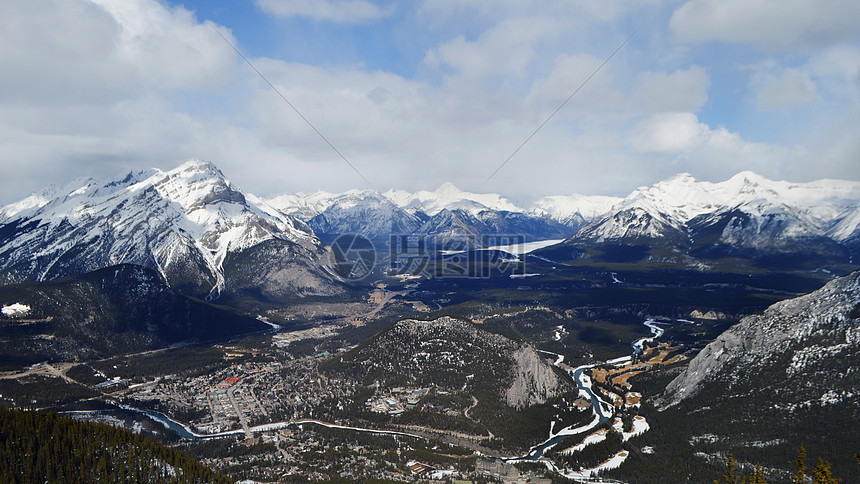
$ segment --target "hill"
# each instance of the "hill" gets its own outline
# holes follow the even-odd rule
[[[142,435],[108,425],[79,421],[51,413],[8,410],[0,405],[0,438],[4,443],[4,449],[0,456],[0,482],[31,483],[58,482],[69,483],[114,482],[139,483],[229,483],[230,479],[213,471],[192,458]]]
[[[848,482],[860,482],[860,471],[854,457],[860,450],[856,422],[860,421],[860,308],[860,271],[829,281],[824,287],[809,294],[775,303],[763,312],[745,317],[710,343],[666,387],[661,397],[651,400],[657,411],[645,409],[656,431],[645,436],[641,445],[651,446],[653,454],[614,475],[626,480],[632,476],[640,476],[630,482],[650,482],[648,476],[666,467],[688,477],[691,458],[705,469],[710,464],[720,467],[730,452],[747,470],[761,462],[769,482],[789,482],[798,446],[804,445],[809,453],[808,463],[814,465],[818,456],[832,463],[834,475]]]
[[[496,392],[499,399],[512,407],[523,407],[544,401],[565,391],[566,384],[553,369],[531,346],[481,329],[470,323],[447,316],[433,321],[403,320],[396,323],[345,355],[330,370],[366,384],[378,383],[384,386],[431,386],[451,390],[470,388],[480,391]]]
[[[268,326],[252,317],[180,294],[169,286],[156,271],[133,265],[119,265],[76,276],[44,282],[34,282],[0,286],[0,302],[4,306],[19,305],[29,307],[26,315],[0,316],[0,363],[19,366],[46,360],[81,360],[160,348],[181,342],[213,340],[264,329]]]

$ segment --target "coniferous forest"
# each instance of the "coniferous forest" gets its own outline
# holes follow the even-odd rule
[[[78,421],[55,413],[11,410],[0,406],[0,483],[84,483],[107,482],[151,483],[230,483],[230,479],[213,471],[194,459],[172,448],[167,447],[148,437],[123,429],[104,424]]]

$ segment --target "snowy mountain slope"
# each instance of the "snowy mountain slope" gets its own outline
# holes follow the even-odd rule
[[[331,205],[340,197],[353,195],[362,192],[359,190],[351,190],[341,194],[328,192],[321,190],[316,190],[318,191],[308,194],[301,192],[294,194],[284,194],[265,200],[268,204],[285,214],[293,216],[303,221],[307,221],[326,210]]]
[[[356,232],[384,240],[387,231],[432,235],[462,235],[474,237],[491,234],[519,234],[530,240],[569,238],[567,243],[590,246],[605,244],[641,244],[667,247],[680,258],[689,253],[697,257],[716,258],[727,256],[758,257],[772,253],[821,254],[840,260],[860,259],[860,182],[825,180],[803,183],[770,180],[751,172],[741,172],[728,180],[717,183],[699,181],[688,174],[681,174],[650,186],[638,188],[625,198],[577,195],[544,197],[527,206],[517,206],[499,194],[477,194],[463,191],[448,182],[434,191],[409,192],[401,190],[390,190],[384,193],[353,190],[339,195],[320,191],[311,194],[283,195],[269,201],[283,212],[296,215],[309,222],[316,232],[329,235]]]
[[[537,200],[529,212],[530,214],[547,216],[567,226],[577,229],[611,210],[613,206],[622,201],[622,197],[598,196],[589,196],[575,194],[567,196],[547,196]]]
[[[519,212],[484,210],[475,214],[465,210],[453,210],[443,209],[427,220],[413,233],[417,234],[435,236],[452,236],[458,238],[469,238],[479,247],[496,245],[501,242],[490,236],[496,235],[524,236],[523,240],[529,242],[537,240],[557,239],[566,235],[570,228],[548,217],[536,217]]]
[[[227,286],[230,275],[223,270],[229,255],[252,251],[263,242],[275,240],[289,252],[302,254],[299,258],[313,261],[301,270],[311,272],[316,283],[307,285],[307,293],[330,291],[331,284],[323,263],[325,248],[306,224],[282,213],[252,195],[246,196],[233,186],[213,164],[193,159],[170,171],[148,170],[101,182],[90,179],[79,179],[63,187],[51,187],[20,202],[0,208],[0,278],[3,282],[40,281],[82,273],[121,263],[135,264],[155,269],[175,288],[189,294],[216,296]]]
[[[341,234],[358,233],[377,240],[386,240],[392,234],[453,235],[475,237],[492,234],[523,235],[529,240],[537,240],[569,237],[579,228],[607,210],[621,198],[598,196],[591,197],[579,195],[544,197],[529,208],[521,208],[498,194],[479,194],[462,191],[450,183],[445,183],[436,190],[411,193],[403,190],[390,190],[382,194],[369,190],[351,190],[338,195],[320,190],[310,194],[285,194],[266,200],[284,214],[293,215],[307,222],[315,232],[327,240]]]
[[[783,469],[782,477],[775,473],[772,482],[786,482],[794,470],[791,460],[785,458],[803,444],[811,455],[823,455],[833,462],[833,473],[848,482],[860,482],[860,470],[853,456],[860,443],[856,423],[860,417],[860,271],[832,280],[821,288],[806,295],[777,302],[762,312],[748,316],[724,332],[695,356],[683,371],[670,382],[661,396],[645,401],[660,410],[653,420],[662,433],[655,441],[673,440],[687,444],[690,454],[705,455],[717,451],[735,454],[747,462],[760,462],[763,468]]]
[[[269,199],[268,203],[284,213],[305,220],[312,229],[327,242],[341,234],[358,233],[375,240],[387,240],[393,234],[449,235],[466,236],[479,240],[482,235],[500,234],[525,236],[529,240],[558,239],[571,235],[578,227],[591,220],[618,199],[611,197],[559,196],[540,201],[531,209],[520,208],[498,194],[476,194],[460,190],[447,182],[434,191],[422,191],[411,193],[401,190],[390,190],[382,194],[371,190],[351,190],[338,195],[320,190],[310,194],[286,194]]]
[[[804,375],[797,383],[809,387],[803,382],[816,381],[816,386],[827,387],[824,380],[832,380],[860,372],[860,271],[832,280],[820,289],[804,296],[776,303],[760,314],[749,316],[725,332],[698,354],[690,363],[686,370],[667,386],[663,406],[670,406],[697,394],[712,381],[732,382],[746,375],[777,372],[785,378],[795,378]],[[784,388],[780,390],[787,403],[802,396],[822,397],[811,389],[797,390],[801,395]],[[859,394],[846,397],[855,402],[860,402]]]
[[[351,190],[341,193],[332,193],[321,190],[308,194],[301,192],[294,194],[284,194],[266,200],[268,204],[289,215],[308,221],[337,204],[342,204],[344,199],[377,199],[384,198],[405,211],[417,216],[424,214],[429,218],[446,209],[450,211],[460,210],[475,215],[483,211],[519,213],[536,218],[550,218],[563,224],[575,228],[605,213],[615,204],[623,199],[618,197],[577,195],[544,197],[527,207],[520,207],[498,194],[477,194],[460,190],[451,183],[445,183],[434,191],[420,191],[413,193],[403,190],[392,189],[382,193],[366,190]]]
[[[860,227],[860,182],[826,180],[804,183],[773,181],[750,172],[743,172],[721,183],[699,182],[686,173],[648,187],[641,187],[613,207],[610,212],[600,217],[571,238],[571,242],[615,242],[642,239],[668,239],[679,243],[686,239],[687,248],[706,245],[723,245],[737,248],[790,249],[805,245],[834,247],[856,236]]]
[[[308,221],[314,232],[323,236],[334,236],[343,234],[358,233],[372,239],[387,241],[392,234],[412,234],[427,218],[422,212],[411,213],[394,204],[387,198],[373,191],[364,191],[351,191],[333,198],[329,206]]]
[[[474,214],[487,210],[519,212],[525,211],[500,195],[491,193],[481,194],[466,192],[459,189],[450,182],[446,182],[434,191],[428,191],[424,190],[413,193],[400,190],[389,190],[383,194],[397,205],[411,211],[421,211],[431,216],[435,215],[444,209],[451,210],[461,210]]]

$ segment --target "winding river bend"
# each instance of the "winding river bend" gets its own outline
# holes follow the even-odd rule
[[[556,356],[553,365],[566,371],[572,378],[578,387],[580,396],[589,400],[592,406],[594,419],[587,424],[579,427],[566,427],[554,433],[555,421],[550,428],[550,434],[547,440],[531,448],[527,454],[523,456],[503,459],[510,462],[525,461],[537,461],[541,459],[544,453],[552,448],[566,437],[586,433],[602,425],[615,415],[614,406],[603,400],[593,391],[590,377],[584,371],[597,365],[595,364],[583,365],[571,370],[561,366],[564,360],[564,356],[545,351],[540,352]],[[657,325],[658,321],[654,319],[648,319],[642,323],[650,329],[653,336],[640,338],[632,343],[633,354],[606,361],[607,364],[619,364],[629,362],[643,353],[645,344],[653,341],[664,334],[664,329]]]

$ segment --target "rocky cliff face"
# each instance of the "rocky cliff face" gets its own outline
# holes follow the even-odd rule
[[[749,387],[769,388],[774,404],[790,409],[800,406],[823,406],[851,402],[856,406],[860,399],[860,350],[860,271],[832,280],[820,289],[807,295],[777,303],[760,314],[747,317],[721,335],[694,358],[686,370],[668,385],[659,406],[665,408],[692,397],[712,386],[717,386],[730,395],[737,394]]]
[[[833,280],[810,294],[776,303],[761,313],[747,317],[726,331],[699,353],[683,372],[668,385],[662,397],[652,401],[659,411],[654,419],[660,441],[681,443],[690,460],[732,454],[740,461],[773,469],[768,482],[786,482],[794,471],[791,457],[802,444],[811,456],[821,456],[832,463],[834,475],[846,482],[860,482],[860,470],[853,456],[860,443],[856,422],[860,421],[860,309],[860,271]]]
[[[544,402],[550,397],[560,393],[562,385],[555,371],[529,346],[523,346],[514,352],[512,356],[515,363],[514,370],[514,380],[510,387],[506,390],[505,395],[507,404],[513,407],[520,408]]]

